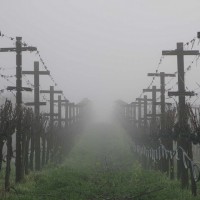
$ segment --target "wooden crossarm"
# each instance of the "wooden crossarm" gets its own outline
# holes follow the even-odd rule
[[[152,89],[143,89],[143,92],[152,92],[154,90]],[[156,92],[161,92],[161,89],[156,89]]]
[[[27,87],[23,87],[22,86],[21,91],[30,91],[31,93],[32,89],[32,88]],[[16,90],[16,87],[14,86],[9,86],[8,85],[7,90]]]
[[[46,102],[40,102],[38,103],[34,102],[28,102],[24,104],[28,106],[33,106],[37,105],[37,104],[41,106],[45,106],[46,104]]]
[[[0,48],[0,52],[16,52],[16,48],[15,47],[13,48]],[[22,46],[21,51],[37,51],[37,48],[35,47],[29,46],[31,47],[23,47]]]
[[[59,101],[60,100],[54,100],[55,103],[58,103]],[[66,100],[61,100],[60,102],[62,102],[66,103]],[[61,104],[64,105],[66,104]]]
[[[149,73],[146,75],[151,76],[157,76],[157,77],[161,76],[161,73]],[[167,77],[175,77],[177,75],[173,74],[170,74],[164,73],[164,76]]]
[[[146,100],[143,98],[136,98],[137,101],[141,100],[142,101]],[[147,99],[147,101],[152,101],[152,99]]]
[[[33,75],[37,72],[33,71],[22,71],[22,74],[31,75]],[[39,71],[38,74],[41,75],[50,75],[50,71]]]
[[[40,90],[40,93],[50,93],[50,90]],[[55,91],[54,89],[53,93],[56,93],[59,94],[64,92],[59,90]]]
[[[199,51],[195,50],[183,50],[185,51],[181,50],[173,50],[171,51],[162,51],[162,55],[176,55],[176,56],[180,54],[183,55],[199,55]]]
[[[191,93],[190,91],[180,92],[176,91],[178,92],[175,92],[171,91],[173,92],[168,92],[168,96],[193,96],[196,94],[192,91]]]
[[[161,102],[155,102],[154,105],[161,105],[163,103]],[[166,103],[165,101],[165,104],[171,106],[173,104],[171,103]]]

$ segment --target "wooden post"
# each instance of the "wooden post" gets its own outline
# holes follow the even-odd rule
[[[58,116],[58,114],[55,114],[54,111],[54,102],[55,102],[54,98],[54,94],[60,94],[64,93],[60,90],[54,90],[54,86],[50,86],[50,90],[41,90],[40,93],[49,93],[50,95],[50,113],[46,115],[50,117],[50,128],[53,128],[54,120],[54,116]]]
[[[133,118],[133,105],[131,104],[129,104],[130,110],[130,120],[132,126]]]
[[[40,102],[39,91],[39,86],[40,88],[39,81],[39,76],[42,75],[50,75],[50,72],[48,71],[39,71],[39,62],[34,62],[34,71],[22,71],[22,74],[30,75],[34,75],[34,102],[30,102],[25,104],[28,106],[34,106],[35,117],[36,121],[36,126],[38,126],[39,122],[40,108],[41,105],[46,105],[46,102]],[[40,133],[38,127],[35,127],[37,129],[34,131],[35,135],[35,170],[40,170],[41,166],[41,160],[40,151],[41,153],[40,146]]]
[[[160,89],[156,89],[156,86],[153,86],[152,89],[143,89],[143,92],[151,92],[152,94],[152,114],[148,114],[146,115],[151,117],[151,133],[153,137],[156,137],[157,136],[156,131],[157,131],[156,129],[157,127],[156,122],[156,118],[158,115],[156,113],[156,92],[160,92],[161,91]]]
[[[58,100],[54,100],[54,102],[58,103],[58,118],[56,119],[54,119],[54,121],[58,121],[58,128],[61,128],[62,126],[62,124],[63,120],[66,124],[66,119],[62,118],[62,106],[65,106],[65,111],[65,115],[67,115],[66,113],[67,111],[66,110],[69,108],[66,108],[68,101],[69,100],[64,99],[63,101],[60,94],[59,96],[58,94]]]
[[[147,134],[147,128],[148,124],[147,119],[147,105],[148,101],[152,101],[152,99],[148,99],[146,94],[145,96],[144,94],[144,98],[136,98],[136,100],[140,102],[140,106],[142,103],[144,106],[143,113],[144,111],[143,116],[143,118],[140,118],[142,123],[142,119],[143,121],[143,123],[139,131],[140,136],[142,136],[141,139],[142,139],[141,141],[143,145],[149,145],[149,142]],[[147,170],[148,163],[147,165],[148,161],[147,158],[144,156],[141,157],[141,162],[145,170],[146,168]]]
[[[68,128],[69,120],[69,104],[68,106],[69,102],[67,99],[64,104],[65,108],[65,128],[67,129]]]
[[[160,89],[161,95],[161,133],[164,134],[165,134],[166,123],[165,120],[165,105],[166,107],[165,98],[165,77],[175,77],[175,74],[168,74],[164,72],[159,72],[161,73],[148,73],[148,76],[156,76],[154,77],[159,76],[160,78],[160,87],[161,91]]]
[[[151,114],[147,114],[147,117],[151,117],[150,132],[151,137],[153,140],[148,142],[151,142],[150,146],[153,148],[158,148],[159,145],[158,138],[157,125],[156,120],[157,116],[158,116],[160,115],[156,114],[156,92],[160,92],[160,89],[156,89],[156,86],[152,86],[152,89],[143,89],[143,92],[151,92],[152,94],[152,112]],[[160,167],[159,164],[160,163],[154,163],[154,166],[152,167],[156,168]]]
[[[16,112],[20,114],[16,115],[18,116],[17,121],[17,125],[16,130],[17,128],[16,135],[16,164],[15,162],[16,170],[16,182],[17,182],[21,181],[23,177],[23,173],[21,169],[23,168],[22,165],[23,165],[22,160],[22,141],[21,124],[21,120],[22,118],[21,113],[22,95],[21,91],[22,85],[22,79],[21,81],[22,75],[21,73],[22,69],[22,62],[21,47],[22,49],[21,43],[22,39],[21,37],[17,37],[16,40],[16,54],[17,52],[16,59],[16,66],[17,64],[16,71]]]
[[[74,102],[72,105],[72,122],[73,126],[75,124],[76,114],[76,110]]]
[[[161,97],[161,103],[160,101],[161,109],[161,130],[160,128],[161,136],[164,136],[160,138],[162,143],[167,149],[174,150],[170,148],[173,144],[173,141],[172,140],[168,138],[167,140],[166,135],[166,120],[165,113],[166,113],[165,109],[166,105],[165,100],[165,78],[168,77],[175,77],[175,74],[168,74],[164,72],[159,72],[161,73],[148,73],[148,76],[160,77],[160,81]],[[161,170],[165,173],[166,171],[169,175],[169,158],[168,160],[164,159],[161,159]],[[171,162],[170,162],[171,164],[173,163]],[[170,144],[171,142],[172,144]],[[172,165],[171,167],[173,167]],[[158,105],[158,102],[157,103]]]
[[[138,114],[137,112],[138,120],[137,118],[138,122],[138,128],[141,129],[141,99],[138,99],[138,106],[137,104],[138,108]]]
[[[62,113],[61,110],[62,112],[61,101],[61,95],[58,95],[58,128],[61,129],[62,125],[62,120],[61,122],[62,117]]]
[[[73,124],[73,109],[74,103],[69,103],[69,126],[72,126]]]
[[[50,122],[49,126],[50,130],[48,138],[47,147],[46,163],[47,163],[49,159],[49,154],[51,149],[52,150],[53,148],[54,136],[52,131],[54,127],[54,116],[58,116],[58,114],[55,114],[54,111],[54,94],[60,94],[63,92],[59,90],[54,90],[54,86],[50,86],[50,90],[41,90],[40,93],[49,93],[50,95],[50,113],[45,115],[50,116]],[[53,155],[52,156],[53,158]]]
[[[168,92],[169,97],[170,96],[178,96],[179,98],[178,120],[179,125],[178,123],[180,134],[180,136],[182,136],[178,142],[178,146],[179,144],[188,154],[190,146],[190,142],[188,140],[184,135],[188,130],[189,132],[188,126],[186,109],[185,100],[185,96],[192,96],[195,94],[192,92],[186,92],[185,90],[184,71],[184,56],[187,55],[199,55],[199,51],[189,50],[184,50],[183,45],[183,43],[177,43],[177,49],[172,51],[162,51],[162,55],[173,55],[177,56],[178,74],[178,92]],[[180,172],[182,188],[188,188],[189,184],[188,170],[184,167],[183,161],[181,161],[180,164],[180,168],[178,169]],[[196,191],[192,191],[195,196]]]
[[[18,114],[17,117],[16,137],[16,164],[15,162],[16,174],[15,181],[18,182],[22,180],[24,173],[22,170],[24,167],[23,168],[22,157],[22,142],[21,123],[21,111],[22,97],[22,93],[21,93],[23,89],[22,86],[22,79],[21,81],[22,75],[22,51],[35,51],[38,49],[35,47],[22,47],[22,37],[16,37],[16,47],[14,48],[0,48],[0,52],[16,52],[16,109]],[[14,87],[10,88],[13,89],[14,89]]]
[[[144,123],[145,135],[147,130],[148,125],[147,116],[147,104],[148,102],[147,95],[144,95]]]
[[[135,126],[134,127],[135,121],[135,114],[134,116],[135,110],[134,112],[135,107],[133,103],[131,103],[129,104],[130,108],[130,119],[131,125],[131,129],[134,130]]]
[[[148,121],[147,114],[147,104],[149,101],[152,102],[152,99],[148,99],[146,94],[145,96],[144,94],[144,98],[136,98],[137,101],[142,101],[139,103],[144,105],[143,113],[144,111],[143,118],[140,119],[143,120],[144,123],[143,124],[144,130],[145,128],[145,134],[147,130],[146,131],[147,127],[147,123],[148,125],[147,119]]]

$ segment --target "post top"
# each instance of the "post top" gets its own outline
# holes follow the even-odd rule
[[[22,40],[22,37],[16,37],[16,39],[17,41]]]
[[[39,61],[34,61],[34,66],[39,66]]]
[[[177,45],[177,49],[179,50],[183,50],[183,42],[178,42]]]
[[[197,38],[200,39],[200,32],[197,32]]]

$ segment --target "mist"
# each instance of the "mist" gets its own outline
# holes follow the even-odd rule
[[[146,76],[148,72],[154,72],[159,62],[162,50],[170,50],[176,48],[176,42],[187,42],[196,35],[199,23],[198,10],[199,1],[195,0],[189,2],[180,0],[174,1],[136,0],[133,1],[129,0],[124,1],[118,0],[74,0],[62,1],[42,0],[28,1],[22,0],[17,1],[11,0],[1,2],[0,15],[1,20],[0,23],[1,31],[9,36],[22,36],[27,43],[37,47],[58,85],[57,89],[61,89],[70,101],[78,102],[82,99],[86,97],[94,101],[96,106],[96,110],[104,112],[99,112],[99,118],[104,118],[102,114],[111,110],[111,102],[121,98],[127,102],[131,102],[140,95],[142,89],[148,86],[150,79]],[[6,66],[5,74],[11,72],[15,75],[15,55],[11,54],[0,53],[0,66]],[[30,56],[26,51],[23,55],[23,70],[33,70],[33,61],[38,60],[37,55]],[[172,72],[176,71],[175,62],[175,58],[165,59],[160,70],[173,73]],[[48,77],[43,77],[41,84],[42,89],[48,89],[49,85],[53,84]],[[2,47],[13,46],[13,42],[3,38],[1,45]],[[29,101],[33,98],[32,94],[24,93],[24,100]],[[197,74],[198,70],[186,79],[189,80]],[[196,83],[188,81],[189,87],[193,87]],[[33,77],[29,76],[28,79],[33,82]],[[6,85],[8,83],[1,80],[2,84]],[[26,83],[23,79],[23,85],[26,86]],[[39,68],[43,69],[41,63]]]

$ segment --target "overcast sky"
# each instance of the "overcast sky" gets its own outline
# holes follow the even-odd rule
[[[194,38],[199,30],[200,20],[200,0],[170,0],[166,1],[162,0],[16,0],[1,0],[0,13],[0,30],[4,33],[10,36],[22,36],[24,41],[32,45],[37,46],[46,64],[50,70],[52,75],[58,84],[58,89],[62,89],[69,100],[77,102],[86,97],[104,105],[106,101],[110,105],[113,100],[122,99],[128,102],[134,101],[140,94],[143,88],[147,87],[151,79],[145,75],[149,72],[155,72],[160,59],[162,50],[171,50],[176,48],[176,42],[187,42]],[[8,69],[4,73],[10,74],[15,73],[15,55],[12,53],[0,53],[0,65]],[[172,73],[176,71],[176,57],[165,57],[159,71],[164,71]],[[38,60],[38,58],[35,54],[23,53],[23,70],[33,70],[33,61]],[[198,75],[200,66],[197,64],[192,72],[185,78],[188,82],[188,87],[195,88],[198,81]],[[13,46],[13,43],[4,38],[0,38],[0,47],[6,47]],[[47,89],[51,83],[48,77],[43,77],[42,85],[42,89]],[[193,59],[192,55],[190,58],[186,59],[186,65]],[[199,45],[195,44],[194,48],[199,49]],[[159,86],[158,81],[154,82]]]

